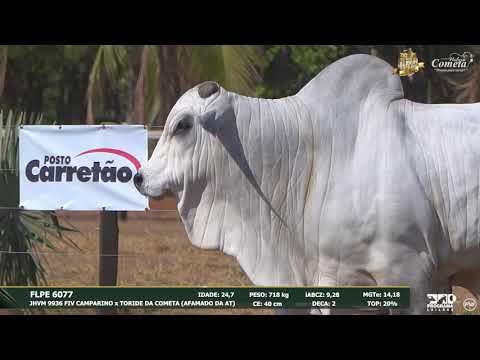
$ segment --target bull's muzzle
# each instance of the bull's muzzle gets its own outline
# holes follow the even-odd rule
[[[143,182],[143,176],[139,172],[135,174],[133,180],[135,186],[140,192],[140,188]]]

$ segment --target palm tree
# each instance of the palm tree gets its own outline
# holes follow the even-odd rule
[[[94,97],[101,96],[102,92],[102,87],[105,83],[105,75],[107,80],[114,81],[121,72],[125,65],[127,60],[127,52],[126,45],[99,45],[92,68],[90,72],[89,83],[87,91],[87,111],[86,124],[94,124],[93,101]]]
[[[100,95],[102,87],[105,81],[115,82],[133,68],[135,63],[140,64],[133,70],[137,73],[134,97],[134,104],[130,122],[137,123],[153,124],[157,122],[162,126],[169,111],[181,93],[198,82],[209,80],[217,81],[226,88],[247,95],[253,94],[256,82],[260,79],[259,72],[263,65],[259,46],[239,45],[145,45],[139,46],[117,45],[100,45],[91,72],[89,86],[87,93],[87,123],[94,123],[93,99]]]

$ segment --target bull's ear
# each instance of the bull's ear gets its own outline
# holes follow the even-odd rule
[[[217,135],[227,122],[234,120],[234,116],[233,109],[230,103],[226,99],[222,99],[215,103],[212,109],[207,111],[200,115],[199,120],[200,125],[207,131],[215,135]]]
[[[214,111],[210,111],[206,112],[199,117],[199,122],[202,127],[207,131],[213,134],[217,134],[221,128],[223,124],[223,117],[221,116],[217,116],[219,115],[217,111],[213,110]]]

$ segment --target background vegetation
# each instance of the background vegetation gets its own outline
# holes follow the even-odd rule
[[[421,59],[429,64],[433,58],[447,56],[452,52],[470,51],[480,53],[480,45],[266,45],[262,46],[238,45],[0,45],[0,106],[4,109],[20,109],[28,113],[42,113],[47,121],[54,121],[70,124],[92,123],[106,121],[162,125],[172,105],[185,90],[202,81],[215,80],[225,87],[243,94],[275,98],[290,95],[296,92],[327,65],[339,58],[354,53],[367,53],[376,55],[395,65],[400,51],[411,46]],[[417,101],[430,102],[468,102],[477,101],[479,97],[480,68],[477,63],[468,73],[448,75],[432,72],[429,66],[411,80],[404,80],[407,96]]]

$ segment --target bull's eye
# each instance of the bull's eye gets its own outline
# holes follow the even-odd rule
[[[190,118],[188,117],[185,118],[179,121],[175,128],[173,132],[173,135],[177,135],[177,134],[185,132],[192,128],[192,122]]]

